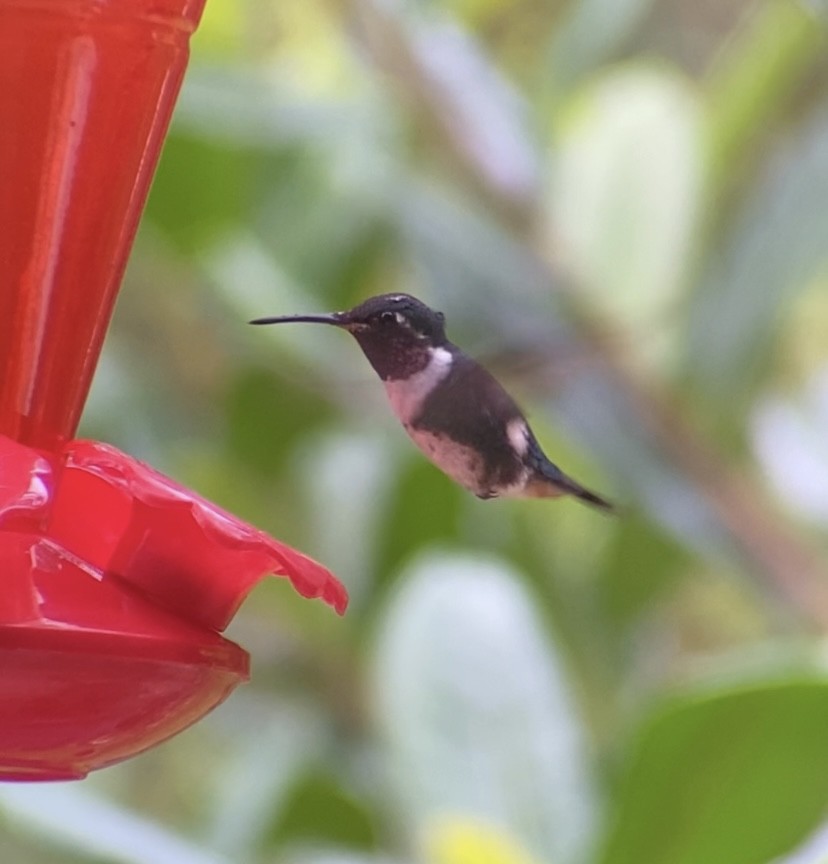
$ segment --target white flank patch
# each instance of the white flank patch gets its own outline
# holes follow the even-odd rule
[[[526,454],[529,445],[528,434],[528,428],[526,422],[523,418],[515,418],[508,423],[506,430],[508,439],[512,447],[517,454],[522,457]]]
[[[444,348],[439,347],[430,349],[430,360],[425,368],[406,379],[390,380],[383,382],[394,413],[403,424],[408,424],[416,417],[424,400],[429,394],[446,376],[450,370],[452,362],[452,354]]]

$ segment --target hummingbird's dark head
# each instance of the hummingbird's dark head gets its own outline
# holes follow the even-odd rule
[[[393,340],[409,340],[437,345],[445,343],[445,319],[443,313],[435,311],[411,295],[396,293],[375,296],[347,312],[337,313],[342,326],[354,333],[373,331],[385,338]]]
[[[431,359],[433,350],[447,343],[444,316],[408,294],[395,293],[375,296],[346,312],[336,314],[341,325],[354,335],[375,370],[383,380],[404,379],[426,367]]]
[[[432,358],[433,350],[446,344],[445,321],[443,314],[432,309],[411,295],[398,293],[374,296],[350,310],[323,315],[305,315],[258,319],[250,323],[261,324],[292,322],[324,323],[345,329],[352,333],[375,370],[383,380],[404,379],[426,367]]]

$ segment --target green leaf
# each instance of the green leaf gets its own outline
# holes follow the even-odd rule
[[[580,851],[592,832],[594,803],[578,720],[564,671],[553,646],[545,637],[529,596],[512,570],[490,558],[430,555],[418,559],[405,575],[386,612],[376,646],[374,676],[378,719],[385,736],[391,785],[402,803],[408,830],[416,836],[431,823],[452,814],[464,814],[502,828],[542,861],[569,861]]]
[[[605,617],[605,625],[609,631],[625,633],[640,622],[640,616],[652,608],[652,604],[691,566],[688,554],[653,523],[634,514],[625,515],[613,538],[610,550],[606,556],[606,565],[598,571],[596,590],[597,600]]]
[[[243,219],[252,200],[254,157],[241,151],[222,147],[197,138],[171,135],[166,142],[147,204],[147,219],[166,233],[180,249],[189,252],[202,248]]]
[[[680,298],[692,244],[702,188],[702,151],[701,120],[697,98],[687,82],[677,75],[657,67],[635,66],[611,71],[577,97],[561,127],[552,189],[549,198],[552,236],[570,273],[610,320],[646,336],[633,342],[636,352],[654,353],[661,362],[666,348],[675,344],[663,322],[673,320],[672,312]],[[660,322],[650,333],[649,325]]]
[[[745,149],[750,148],[756,136],[766,132],[776,115],[784,109],[800,84],[824,54],[826,47],[824,25],[805,4],[781,0],[771,0],[756,5],[747,16],[745,25],[728,44],[713,69],[708,82],[710,125],[709,155],[714,188],[738,174],[745,163]]]
[[[271,848],[301,841],[359,850],[369,850],[376,846],[375,826],[371,817],[364,807],[344,790],[327,774],[317,771],[304,775],[290,792],[278,821],[273,827],[268,844]]]
[[[419,549],[438,542],[450,542],[459,532],[463,497],[470,494],[455,484],[421,455],[419,451],[412,452],[413,444],[405,440],[401,446],[408,448],[407,458],[395,475],[396,485],[381,517],[378,555],[381,572],[392,572]]]
[[[817,679],[762,684],[676,700],[652,719],[641,734],[618,795],[617,812],[601,864],[760,864],[789,850],[817,825],[828,805],[828,681]]]
[[[255,471],[263,471],[271,474],[279,470],[290,456],[295,445],[332,418],[332,411],[320,394],[298,384],[294,385],[265,369],[249,368],[241,371],[229,390],[226,403],[227,443],[234,456]],[[252,338],[260,334],[251,329]]]

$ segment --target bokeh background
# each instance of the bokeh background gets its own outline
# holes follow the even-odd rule
[[[228,633],[253,654],[253,680],[196,727],[139,758],[78,783],[0,788],[0,859],[5,862],[172,864],[809,864],[828,861],[828,562],[828,8],[809,0],[210,0],[84,420],[82,433],[114,443],[327,564],[346,584],[353,599],[344,620],[274,579],[256,589]],[[422,458],[395,424],[369,366],[347,334],[310,326],[252,329],[244,322],[259,315],[341,309],[383,291],[409,291],[446,312],[452,338],[488,364],[519,397],[554,461],[622,504],[621,518],[607,518],[573,502],[481,502],[454,486]]]

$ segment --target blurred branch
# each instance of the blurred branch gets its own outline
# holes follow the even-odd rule
[[[0,811],[8,815],[21,828],[47,840],[54,846],[118,864],[145,864],[151,860],[154,864],[229,864],[230,859],[201,847],[158,823],[126,808],[92,794],[79,784],[7,784],[0,792]],[[244,860],[237,857],[233,861],[239,864]]]
[[[555,33],[543,71],[547,80],[546,85],[552,99],[565,92],[609,59],[629,38],[654,5],[653,0],[582,0],[567,4],[561,23]]]
[[[645,441],[680,474],[701,503],[704,513],[693,518],[723,528],[732,547],[731,556],[762,577],[763,582],[808,620],[823,629],[828,628],[828,582],[817,552],[779,517],[753,479],[732,469],[681,413],[680,409],[631,369],[623,356],[608,342],[597,319],[537,241],[542,234],[538,190],[521,185],[505,188],[473,150],[462,145],[462,137],[475,131],[458,126],[458,97],[441,77],[430,74],[422,61],[425,42],[420,47],[403,19],[392,14],[390,5],[371,0],[338,0],[358,25],[361,40],[376,64],[392,78],[395,87],[422,111],[430,127],[438,130],[437,148],[450,144],[454,158],[464,166],[464,176],[473,178],[487,206],[494,207],[502,224],[508,225],[523,258],[523,269],[535,273],[534,290],[546,293],[557,292],[556,300],[581,343],[579,354],[590,359],[587,369],[574,365],[572,380],[567,382],[570,399],[595,400],[596,388],[610,404],[601,406],[610,434],[627,435],[626,447],[635,438],[638,456]],[[608,465],[625,483],[635,489],[637,464],[627,460]],[[665,521],[658,501],[648,501],[655,520]],[[479,86],[468,97],[478,100],[486,96]],[[496,320],[508,339],[508,320]],[[523,129],[513,129],[512,139],[522,141]],[[685,519],[695,503],[691,500],[685,508]],[[500,122],[510,122],[506,114],[501,113]],[[680,488],[672,488],[671,494],[684,494]],[[612,448],[604,447],[605,458]]]
[[[413,107],[421,122],[434,133],[441,153],[448,154],[461,177],[513,227],[526,230],[533,224],[539,202],[540,170],[538,158],[527,132],[522,103],[517,94],[482,55],[468,35],[444,22],[421,28],[409,20],[404,27],[389,5],[368,0],[333,0],[348,16],[357,36],[380,68],[388,74],[400,97]]]
[[[797,301],[824,272],[828,242],[828,222],[823,211],[828,195],[828,115],[818,107],[814,114],[799,123],[795,132],[762,167],[761,175],[753,179],[724,225],[717,214],[704,220],[704,228],[717,252],[707,255],[685,311],[687,376],[715,406],[727,406],[729,416],[742,417],[748,400],[754,397],[758,376],[765,367],[768,346]]]

